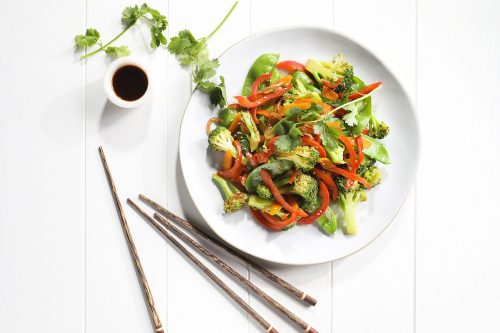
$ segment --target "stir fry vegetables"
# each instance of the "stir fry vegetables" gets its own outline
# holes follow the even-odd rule
[[[366,85],[354,73],[353,66],[339,55],[331,61],[308,60],[305,64],[292,60],[279,61],[279,54],[268,53],[258,57],[249,70],[240,96],[235,96],[235,102],[220,110],[218,117],[210,119],[207,125],[208,140],[210,149],[224,153],[220,171],[213,175],[213,180],[220,189],[224,199],[224,211],[229,214],[247,206],[257,223],[273,231],[283,231],[298,225],[316,224],[326,233],[330,235],[336,231],[338,223],[346,234],[357,234],[356,209],[358,204],[367,200],[367,191],[381,183],[384,175],[375,163],[390,164],[390,159],[387,150],[379,140],[389,135],[389,126],[375,116],[372,110],[371,97],[374,92],[382,87],[381,81]],[[338,221],[333,209],[336,205],[342,213]]]

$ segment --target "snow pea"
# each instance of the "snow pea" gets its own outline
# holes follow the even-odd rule
[[[296,87],[297,85],[297,81],[300,81],[307,90],[311,92],[316,92],[320,94],[321,92],[319,89],[314,86],[314,83],[310,77],[305,73],[301,71],[294,71],[292,74],[293,80],[292,78],[292,82]]]
[[[263,169],[269,171],[272,177],[279,175],[289,170],[294,166],[293,162],[286,160],[272,159],[266,163],[261,165],[256,168],[249,174],[245,183],[245,186],[248,192],[255,192],[256,188],[258,184],[262,183],[262,178],[260,174],[260,170]]]
[[[357,135],[361,134],[361,133],[366,126],[367,126],[372,115],[372,108],[371,97],[372,96],[368,97],[364,100],[365,106],[362,111],[360,111],[356,117],[358,123],[352,130],[353,134]],[[360,79],[358,77],[354,76],[353,80],[355,84],[358,84],[360,89],[361,88],[365,86],[364,82]]]
[[[386,149],[380,141],[369,136],[362,134],[362,138],[364,142],[368,142],[365,148],[364,146],[363,153],[366,155],[384,164],[390,164],[391,162],[388,153]]]
[[[272,72],[273,74],[271,80],[272,82],[281,76],[279,71],[274,68],[279,58],[279,54],[269,53],[265,53],[258,57],[254,62],[250,68],[245,79],[242,91],[242,96],[249,96],[251,92],[251,88],[254,81],[260,76],[266,73]]]
[[[220,125],[224,126],[224,127],[228,128],[234,119],[237,113],[237,111],[227,107],[225,108],[220,110],[219,113],[219,117],[222,121]]]
[[[337,221],[336,217],[334,213],[331,209],[332,208],[328,207],[324,214],[320,216],[317,220],[317,222],[320,226],[326,233],[330,235],[334,233],[336,231],[337,227]]]

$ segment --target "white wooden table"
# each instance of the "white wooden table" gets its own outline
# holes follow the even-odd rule
[[[122,198],[144,192],[185,216],[198,220],[179,170],[177,143],[181,117],[191,92],[190,77],[164,49],[150,54],[147,27],[133,29],[119,41],[151,65],[154,87],[152,103],[137,110],[121,112],[107,102],[100,82],[109,59],[100,54],[82,63],[73,49],[73,35],[95,26],[106,40],[119,32],[121,11],[131,1],[66,0],[0,2],[2,35],[0,58],[0,333],[43,332],[151,332],[151,325],[96,149],[103,144]],[[319,0],[297,1],[243,0],[221,31],[209,43],[214,56],[242,38],[259,31],[285,25],[317,25],[336,29],[360,41],[388,64],[410,94],[420,116],[423,148],[417,181],[403,209],[385,233],[363,251],[338,262],[298,268],[272,265],[266,266],[318,298],[318,306],[307,308],[274,288],[251,271],[220,254],[246,276],[302,316],[321,332],[500,332],[500,221],[499,203],[500,138],[500,1],[488,0],[465,1],[398,0]],[[214,285],[129,209],[125,209],[167,332],[260,332],[260,328]],[[170,36],[186,27],[199,37],[208,33],[230,7],[233,1],[150,0],[149,5],[168,15]],[[294,327],[223,274],[218,274],[282,332],[296,332]]]

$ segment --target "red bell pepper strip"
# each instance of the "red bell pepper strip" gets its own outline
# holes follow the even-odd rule
[[[357,135],[359,136],[356,136],[355,141],[358,148],[358,154],[356,170],[358,169],[363,162],[364,158],[364,154],[363,149],[364,149],[363,145],[363,141],[361,135]]]
[[[302,64],[298,62],[291,60],[287,60],[285,61],[280,62],[274,66],[278,69],[286,70],[287,71],[291,72],[296,71],[300,71],[304,72],[305,70],[305,66]]]
[[[349,95],[349,100],[353,100],[361,97],[365,95],[382,86],[382,82],[377,82],[365,86],[358,91]]]
[[[345,146],[347,150],[349,155],[349,159],[348,163],[351,170],[351,171],[355,172],[356,168],[356,159],[357,155],[356,154],[353,146],[351,142],[346,136],[343,135],[339,137],[339,139]]]
[[[254,155],[254,159],[258,164],[262,164],[266,162],[274,152],[275,150],[275,144],[274,146],[275,141],[279,138],[279,136],[275,136],[267,142],[267,152],[263,152],[255,153]]]
[[[322,145],[318,142],[311,139],[305,136],[303,136],[301,142],[302,140],[302,144],[316,148],[320,155],[320,157],[326,157],[326,151]]]
[[[262,97],[254,101],[250,101],[247,97],[243,96],[237,96],[235,97],[238,102],[238,104],[244,107],[248,108],[252,108],[260,106],[268,102],[273,99],[280,97],[284,94],[291,88],[292,88],[292,84],[288,84],[286,87],[277,89],[275,91],[265,95]]]
[[[296,215],[292,214],[290,218],[283,221],[277,219],[264,212],[258,210],[250,209],[252,216],[256,219],[258,223],[269,229],[276,231],[282,231],[284,227],[285,227],[293,223],[297,219]]]
[[[274,224],[269,223],[264,217],[261,211],[256,209],[252,209],[251,207],[250,211],[255,220],[260,224],[265,227],[269,229],[277,231],[281,231],[282,229],[282,227],[280,227]]]
[[[320,217],[324,214],[329,205],[330,201],[330,196],[327,187],[323,181],[321,181],[319,185],[319,194],[321,201],[321,206],[314,212],[308,216],[300,219],[298,224],[310,224],[314,222]]]
[[[297,177],[300,173],[297,169],[295,170],[294,171],[290,177],[290,178],[288,182],[290,184],[292,184]]]
[[[338,189],[333,179],[325,172],[317,168],[313,168],[313,173],[322,181],[332,190],[332,200],[336,200],[338,196]]]
[[[251,88],[251,92],[250,97],[251,97],[257,94],[259,90],[260,85],[264,82],[268,81],[271,79],[272,73],[265,73],[256,79],[253,83]]]
[[[230,179],[233,179],[239,176],[244,169],[244,165],[242,163],[242,151],[241,146],[238,140],[234,140],[234,144],[237,150],[237,157],[236,157],[234,165],[229,169],[220,171],[218,173],[219,176]]]
[[[303,210],[296,208],[292,206],[284,199],[276,185],[274,183],[271,177],[267,171],[261,168],[260,173],[260,174],[262,178],[265,185],[269,188],[275,199],[283,208],[291,213],[297,212],[300,217],[305,217],[308,215]]]
[[[255,124],[259,124],[259,120],[258,120],[256,112],[257,110],[257,108],[250,108],[250,114]]]
[[[365,186],[367,188],[371,188],[371,185],[363,178],[356,174],[344,169],[338,167],[334,165],[331,161],[326,158],[321,158],[317,160],[325,170],[341,175],[349,179],[355,180],[359,182]]]

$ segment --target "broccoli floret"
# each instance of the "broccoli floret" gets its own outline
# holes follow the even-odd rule
[[[260,185],[257,185],[256,192],[259,197],[265,199],[272,199],[273,197],[273,196],[269,188],[266,186],[262,184],[258,184]]]
[[[216,174],[212,175],[212,179],[216,184],[219,188],[223,195],[224,199],[224,211],[227,213],[231,213],[239,210],[244,207],[247,203],[248,199],[248,195],[242,192],[235,186],[229,181],[221,177]]]
[[[319,157],[319,153],[314,147],[306,146],[299,146],[295,148],[290,152],[286,153],[281,153],[278,158],[280,159],[292,161],[296,167],[298,169],[305,172],[312,170],[317,161]]]
[[[242,152],[244,156],[247,152],[250,152],[250,143],[247,135],[241,132],[237,132],[235,135],[235,139],[238,140],[241,146]]]
[[[344,76],[340,83],[339,84],[334,90],[335,92],[340,93],[347,91],[350,89],[354,81],[354,73],[352,67],[348,67],[343,74]]]
[[[249,132],[250,136],[249,140],[250,144],[250,149],[253,153],[258,147],[260,142],[260,133],[249,112],[241,112],[241,119],[243,123],[247,128]]]
[[[213,130],[210,133],[208,137],[209,147],[213,150],[222,152],[226,152],[227,150],[231,151],[232,156],[235,157],[237,156],[237,150],[234,144],[234,139],[230,131],[226,128],[222,126],[218,126]]]
[[[382,139],[386,137],[389,134],[390,128],[385,122],[381,121],[380,122],[372,112],[372,115],[369,121],[369,131],[368,135],[377,139]]]
[[[346,191],[344,186],[344,192],[339,192],[340,205],[344,213],[345,229],[347,234],[357,234],[356,208],[357,204],[367,200],[367,194],[361,187],[357,185],[354,185]]]
[[[305,66],[308,71],[312,74],[314,78],[318,83],[322,84],[322,80],[327,80],[333,83],[342,78],[342,79],[346,78],[346,83],[344,84],[348,89],[352,83],[352,66],[347,62],[340,55],[331,62],[321,62],[314,59],[309,59]]]
[[[255,195],[249,195],[248,204],[251,208],[260,210],[265,212],[269,212],[269,209],[275,204],[275,200],[265,199]],[[281,210],[276,213],[275,212],[275,217],[282,218],[284,214]]]
[[[310,214],[314,212],[320,207],[321,203],[319,196],[317,196],[317,197],[311,200],[304,200],[301,204],[301,208],[305,211]]]
[[[377,185],[381,182],[382,174],[380,170],[377,166],[371,166],[363,173],[361,175],[365,180],[369,182],[372,187]]]
[[[299,174],[295,179],[292,185],[290,185],[280,188],[280,192],[290,194],[295,194],[301,196],[304,200],[306,202],[316,201],[318,194],[319,185],[315,178],[307,174]]]
[[[316,221],[319,225],[327,234],[331,235],[336,231],[337,227],[337,220],[335,215],[331,208],[327,206],[325,213],[319,217]],[[311,215],[314,212],[320,207],[321,203],[321,199],[317,196],[312,200],[306,200],[302,203],[301,208]]]
[[[270,208],[274,202],[273,200],[269,199],[265,199],[255,195],[249,195],[248,203],[249,207],[256,209],[262,210],[264,211]]]
[[[365,155],[362,163],[359,167],[357,171],[357,173],[361,175],[362,174],[370,168],[376,163],[376,160],[366,155]],[[341,177],[336,177],[339,178]]]

